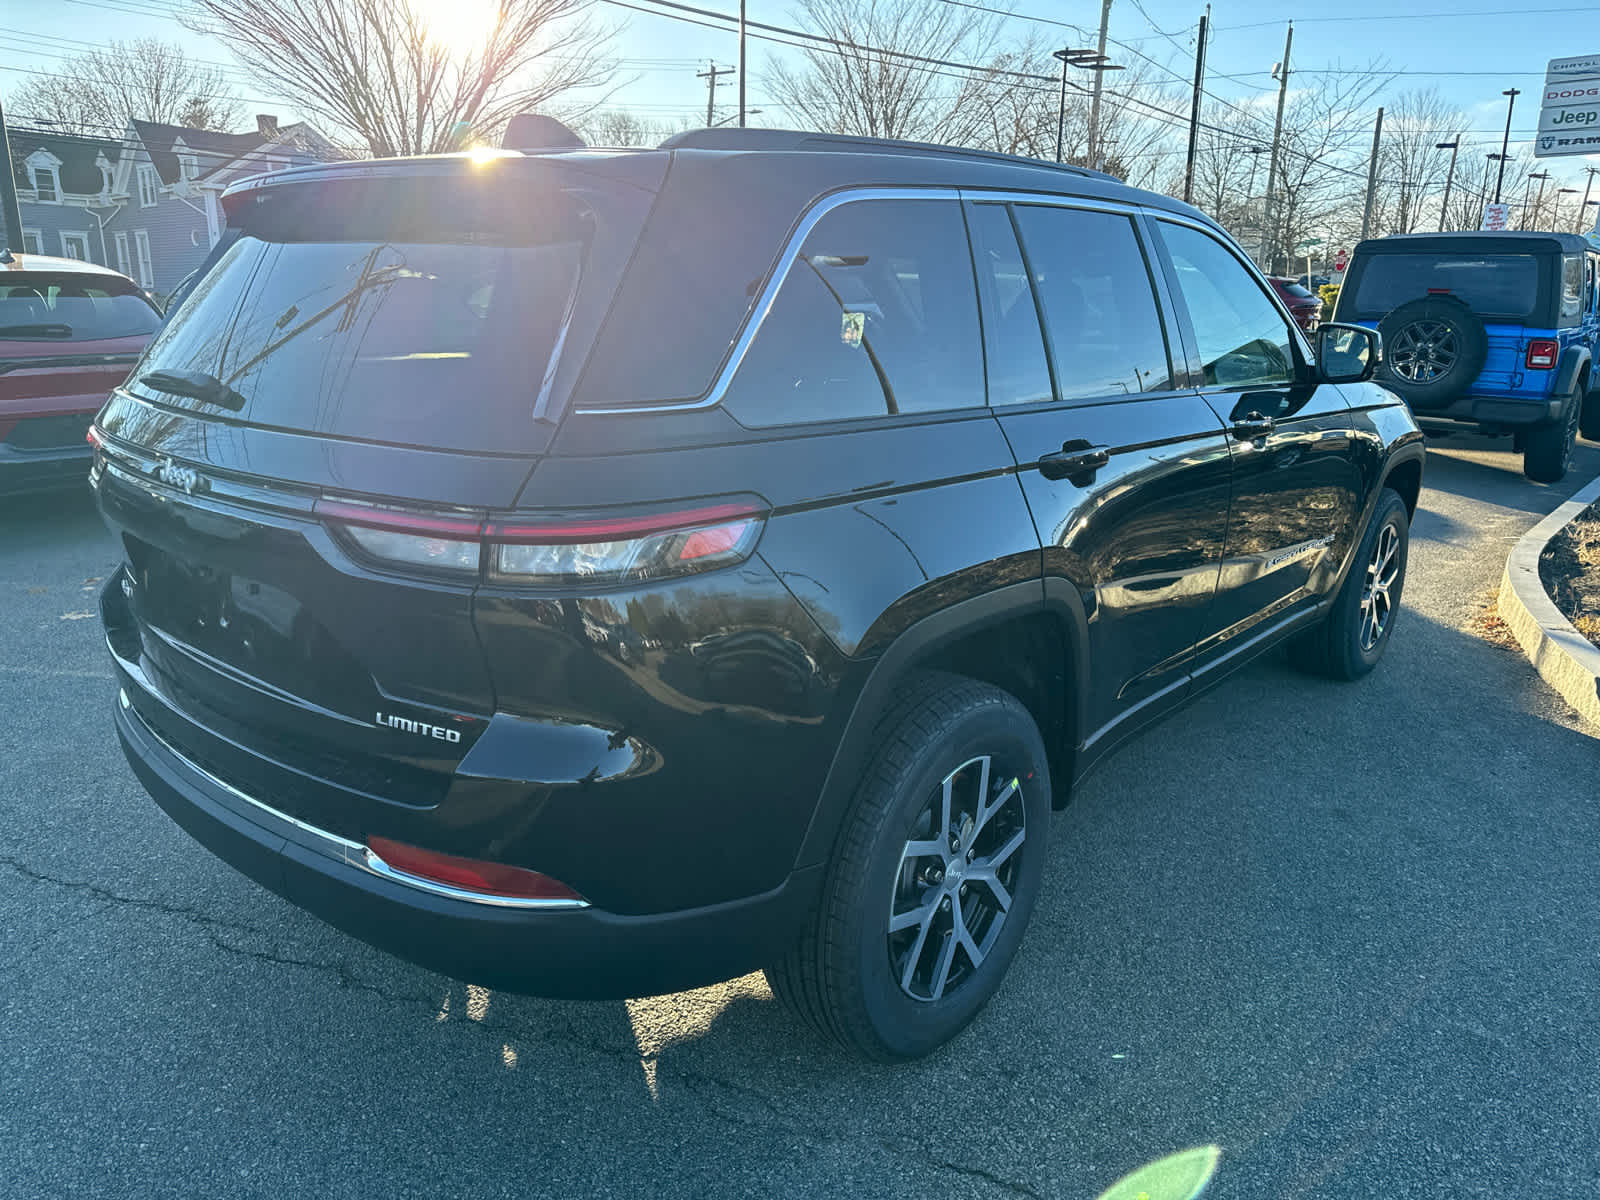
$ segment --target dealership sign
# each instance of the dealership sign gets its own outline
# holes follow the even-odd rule
[[[1600,154],[1600,54],[1550,60],[1542,90],[1538,129],[1533,147],[1537,158]]]

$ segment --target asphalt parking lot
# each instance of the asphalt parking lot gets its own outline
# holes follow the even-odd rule
[[[1564,485],[1534,486],[1493,443],[1459,439],[1431,451],[1400,624],[1382,669],[1356,686],[1305,680],[1276,657],[1259,663],[1111,758],[1054,824],[1051,882],[1003,993],[963,1038],[922,1064],[864,1067],[819,1044],[775,1005],[759,976],[692,993],[624,1004],[559,1003],[487,992],[418,970],[348,939],[258,888],[198,848],[149,801],[122,760],[109,722],[113,690],[94,611],[97,587],[119,558],[85,495],[0,505],[0,1196],[734,1196],[753,1195],[1092,1197],[1131,1167],[1189,1145],[1222,1147],[1213,1197],[1568,1197],[1600,1193],[1600,951],[1597,947],[1600,746],[1518,654],[1483,636],[1480,623],[1514,538],[1600,471],[1600,448],[1586,445]]]

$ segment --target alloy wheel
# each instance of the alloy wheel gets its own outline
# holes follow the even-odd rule
[[[920,1002],[941,1001],[968,983],[992,950],[1010,911],[1027,832],[1021,779],[1000,769],[989,755],[971,759],[947,774],[918,815],[901,855],[888,914],[888,953],[894,977],[907,995]]]
[[[1386,351],[1386,359],[1393,373],[1410,383],[1430,383],[1448,373],[1456,364],[1460,356],[1455,330],[1448,322],[1420,320],[1409,324],[1397,332]]]
[[[1361,599],[1360,646],[1364,652],[1371,652],[1388,630],[1394,613],[1393,588],[1400,570],[1399,553],[1400,534],[1393,524],[1385,524],[1379,533],[1367,571]]]

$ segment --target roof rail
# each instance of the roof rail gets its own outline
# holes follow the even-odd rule
[[[897,153],[973,159],[1050,168],[1083,177],[1123,182],[1110,174],[1082,167],[1031,157],[963,147],[872,137],[787,130],[722,127],[697,129],[676,134],[661,142],[659,148],[664,150],[693,149],[733,151],[840,151],[854,149],[879,153]]]

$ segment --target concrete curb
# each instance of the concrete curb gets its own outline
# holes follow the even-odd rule
[[[1579,633],[1552,602],[1539,577],[1539,559],[1547,543],[1600,496],[1600,477],[1597,477],[1518,540],[1507,561],[1499,594],[1499,612],[1536,670],[1588,723],[1600,728],[1600,650]]]

